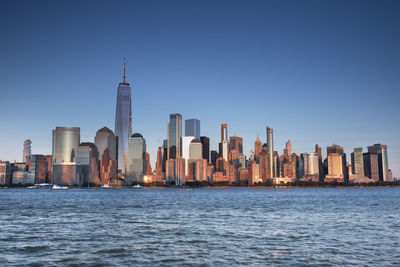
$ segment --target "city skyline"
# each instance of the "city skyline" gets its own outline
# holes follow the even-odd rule
[[[129,40],[138,34],[143,42],[134,46],[99,46],[99,52],[119,50],[108,55],[93,52],[86,55],[77,54],[70,59],[58,52],[65,47],[55,42],[47,54],[39,53],[43,60],[33,53],[42,40],[18,42],[24,52],[21,56],[12,47],[22,33],[27,34],[29,26],[17,24],[7,31],[2,53],[0,88],[2,95],[1,115],[6,119],[1,131],[0,160],[21,161],[23,140],[32,139],[32,154],[51,154],[51,130],[58,126],[76,126],[81,128],[81,142],[92,142],[97,130],[105,126],[114,130],[116,85],[121,82],[121,60],[127,56],[127,79],[133,86],[133,133],[139,132],[145,137],[153,169],[157,150],[165,136],[169,113],[183,114],[182,120],[196,118],[201,120],[201,134],[210,137],[210,150],[218,150],[220,123],[228,123],[230,136],[243,136],[243,151],[247,156],[258,134],[264,144],[266,124],[274,129],[274,149],[281,154],[288,138],[292,141],[294,153],[314,152],[314,145],[319,143],[326,158],[325,148],[334,143],[343,146],[349,162],[354,148],[380,143],[388,145],[389,165],[395,177],[400,175],[400,144],[397,136],[400,131],[397,116],[400,112],[396,102],[399,97],[399,52],[394,48],[399,44],[398,29],[388,27],[398,20],[389,10],[396,3],[389,1],[379,7],[388,18],[370,22],[367,30],[361,25],[373,11],[374,4],[362,6],[363,15],[357,14],[360,23],[350,18],[356,3],[348,4],[349,13],[340,11],[340,3],[330,3],[327,8],[310,1],[325,15],[328,7],[332,9],[329,23],[305,7],[297,7],[310,16],[310,21],[301,21],[297,29],[311,39],[302,39],[292,31],[285,37],[269,27],[294,25],[290,18],[285,23],[272,14],[268,20],[255,10],[259,8],[269,14],[272,7],[285,19],[283,12],[293,10],[283,4],[265,5],[259,2],[244,7],[243,30],[235,30],[240,24],[233,20],[233,16],[224,14],[225,22],[214,13],[206,13],[209,19],[227,27],[226,33],[196,24],[198,17],[190,18],[181,11],[188,10],[190,15],[195,14],[192,6],[180,7],[177,17],[163,32],[154,36],[162,40],[165,33],[187,33],[190,38],[186,40],[178,38],[168,42],[165,47],[154,46],[144,49],[151,41],[146,35],[145,29],[156,29],[160,22],[151,16],[139,30],[125,31]],[[335,28],[346,24],[354,27],[337,34],[352,45],[335,44],[324,50],[330,37],[317,26],[306,28],[316,22]],[[212,47],[208,41],[194,47],[204,58],[194,56],[184,59],[190,53],[189,49],[201,36],[224,36]],[[49,37],[51,32],[38,17],[24,6],[18,16],[26,15],[42,32],[43,36]],[[189,28],[179,28],[178,23],[186,18],[199,36],[190,34]],[[67,25],[67,17],[61,17],[56,24],[72,30],[78,25]],[[131,6],[136,13],[140,10],[149,11],[149,5],[137,3]],[[251,32],[251,28],[271,34],[270,38],[262,38]],[[192,4],[203,14],[210,3]],[[233,37],[236,32],[249,38],[249,42],[243,42]],[[297,50],[287,56],[290,47],[286,41],[295,42]],[[234,14],[239,14],[240,3],[229,7]],[[352,32],[364,36],[358,41],[349,37]],[[316,41],[314,53],[306,48],[311,41]],[[207,96],[207,105],[193,99]],[[64,3],[62,7],[73,13],[70,5]],[[5,4],[5,9],[15,10],[13,4]],[[100,8],[96,14],[100,16],[108,12]],[[50,57],[57,58],[57,68],[50,67],[55,63]],[[80,45],[77,49],[88,51],[88,47]],[[224,51],[227,43],[233,44],[232,48]],[[276,49],[277,57],[271,55],[271,49]],[[141,23],[127,19],[133,26]],[[173,14],[171,7],[166,7],[169,15]],[[148,57],[152,51],[159,57]],[[113,28],[117,26],[116,20],[112,19]],[[221,99],[228,104],[220,107]],[[271,44],[263,49],[259,44]],[[85,38],[72,35],[83,42]],[[11,19],[7,15],[0,20]],[[254,13],[255,20],[248,18]],[[68,54],[78,50],[70,49]],[[277,49],[279,43],[284,47]]]

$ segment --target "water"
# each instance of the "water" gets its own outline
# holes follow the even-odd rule
[[[86,190],[14,189],[0,190],[0,266],[23,265],[77,265],[81,266],[138,265],[213,265],[271,265],[275,266],[302,265],[335,265],[358,266],[363,265],[400,266],[400,188],[366,188],[330,189],[325,188],[305,189],[98,189]]]

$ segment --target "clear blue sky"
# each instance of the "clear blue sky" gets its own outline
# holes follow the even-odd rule
[[[286,139],[292,140],[294,153],[312,152],[316,143],[321,145],[325,154],[327,145],[336,143],[344,147],[349,159],[352,148],[381,143],[388,144],[389,166],[400,177],[400,1],[58,1],[4,1],[0,1],[0,160],[22,160],[23,141],[27,138],[32,139],[32,153],[51,154],[51,130],[57,126],[80,126],[82,141],[93,141],[96,130],[106,125],[114,131],[114,123],[117,87],[122,78],[122,58],[127,57],[127,79],[133,86],[133,131],[144,134],[154,166],[156,148],[166,136],[169,113],[181,113],[185,119],[196,118],[201,119],[201,134],[211,137],[211,149],[217,149],[221,123],[228,123],[228,135],[235,134],[244,138],[244,150],[248,156],[258,132],[265,143],[265,129],[267,125],[274,129],[275,149],[281,153]]]

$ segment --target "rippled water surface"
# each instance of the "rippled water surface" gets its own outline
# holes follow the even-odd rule
[[[51,190],[47,189],[0,189],[0,266],[21,265],[77,265],[81,266],[138,265],[272,265],[277,266],[300,265],[351,265],[400,266],[400,188],[303,189],[90,189]]]

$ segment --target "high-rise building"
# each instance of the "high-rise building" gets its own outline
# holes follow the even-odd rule
[[[219,155],[217,151],[213,150],[211,150],[211,162],[215,167],[216,162],[219,157]]]
[[[284,151],[284,157],[287,158],[291,157],[292,154],[291,143],[289,139],[286,143],[286,145]]]
[[[97,131],[94,141],[98,151],[100,163],[100,171],[99,175],[101,184],[108,184],[112,180],[117,178],[117,138],[111,130],[107,127],[103,127]]]
[[[184,182],[186,177],[185,172],[185,159],[181,158],[178,158],[174,159],[170,159],[166,161],[166,181],[175,183],[175,185],[182,185]]]
[[[166,170],[166,161],[168,158],[168,141],[169,140],[165,139],[163,141],[162,151],[163,150],[162,166],[162,170],[165,174]]]
[[[262,180],[260,177],[259,170],[259,163],[258,165],[255,161],[251,161],[248,166],[248,181],[249,185],[262,182]]]
[[[189,174],[188,173],[188,171],[187,164],[188,166],[188,161],[190,158],[190,145],[192,141],[193,139],[194,141],[194,136],[182,136],[181,139],[182,157],[183,158],[185,159],[185,164],[186,166],[185,171],[185,175]]]
[[[317,143],[315,146],[315,153],[319,154],[318,155],[319,172],[319,180],[322,181],[323,181],[323,180],[325,176],[323,163],[322,158],[322,151],[321,147],[317,146],[319,145]]]
[[[187,166],[188,168],[188,173],[186,181],[207,181],[207,163],[205,159],[201,158],[197,159],[190,159]]]
[[[378,154],[376,153],[366,152],[368,153],[363,153],[363,157],[364,175],[378,183],[379,179],[380,181],[379,172],[379,165]]]
[[[219,144],[219,156],[223,158],[226,161],[228,161],[229,155],[229,144],[228,139],[227,124],[221,124],[221,141]]]
[[[197,139],[201,138],[200,137],[200,120],[196,119],[187,119],[189,120],[185,120],[185,136],[193,136]]]
[[[37,184],[44,183],[48,183],[48,162],[46,156],[38,154],[31,155],[30,163],[31,161],[30,173],[34,178],[34,183]]]
[[[117,160],[117,139],[114,133],[109,128],[105,127],[103,127],[96,132],[96,136],[95,137],[94,142],[97,148],[99,155],[99,160],[101,160],[103,154],[106,149],[108,149],[108,151],[109,155],[112,160]]]
[[[270,173],[270,157],[268,153],[264,150],[259,154],[259,176],[262,181],[265,182],[269,179],[271,179],[273,178]]]
[[[7,161],[0,161],[0,185],[9,185],[13,182],[12,181],[11,164]]]
[[[374,146],[368,146],[368,152],[373,154],[377,154],[378,156],[379,180],[381,181],[388,182],[389,182],[388,162],[387,149],[387,145],[377,144],[372,145]]]
[[[209,138],[205,136],[201,136],[200,139],[202,146],[202,157],[204,160],[205,158],[208,164],[210,161],[210,140]]]
[[[193,139],[190,144],[189,147],[189,159],[195,160],[203,158],[202,157],[202,148],[201,141],[198,139]]]
[[[83,176],[80,177],[80,185],[91,184],[100,185],[101,181],[99,175],[99,154],[97,148],[95,144],[90,142],[82,142],[78,147],[77,159],[78,167],[79,174]]]
[[[364,172],[363,155],[363,149],[361,148],[354,148],[354,152],[351,153],[351,158],[352,174],[355,174],[364,176]]]
[[[255,159],[258,163],[258,157],[261,152],[263,148],[262,147],[262,143],[260,139],[259,140],[259,136],[257,133],[257,137],[256,140],[254,144],[254,153]]]
[[[77,154],[78,147],[80,143],[80,127],[57,127],[53,130],[52,155],[52,184],[81,185],[81,181],[79,175],[76,162]]]
[[[328,155],[328,173],[327,177],[330,178],[343,178],[343,173],[342,156],[341,154],[334,152],[330,152]]]
[[[170,121],[168,125],[168,159],[177,158],[183,157],[182,156],[181,146],[182,128],[182,115],[177,113],[175,114],[170,114]]]
[[[346,155],[344,152],[344,148],[338,145],[334,144],[332,146],[328,146],[327,149],[327,156],[328,156],[333,153],[335,153],[341,155],[342,159],[342,174],[345,181],[349,180],[348,179],[348,174],[346,164],[347,162]]]
[[[157,153],[157,157],[155,173],[158,174],[162,173],[163,171],[162,164],[163,166],[162,147],[158,147]]]
[[[26,139],[24,142],[23,157],[23,162],[26,162],[28,165],[30,160],[31,154],[31,145],[32,143],[30,139]]]
[[[77,149],[80,143],[80,127],[57,127],[53,132],[53,163],[67,163],[76,162]]]
[[[133,183],[143,183],[143,176],[146,172],[147,163],[146,160],[146,141],[140,133],[135,133],[129,138],[128,143],[126,169],[125,180],[125,184],[130,185]]]
[[[274,152],[273,145],[273,129],[268,127],[267,128],[266,130],[267,134],[267,152],[269,155],[269,165],[268,174],[269,178],[273,178],[273,150]]]
[[[115,122],[115,134],[118,139],[118,169],[123,173],[125,172],[126,154],[127,147],[129,138],[132,134],[132,108],[131,89],[130,84],[126,82],[126,74],[125,67],[126,65],[124,60],[124,69],[123,82],[119,84],[118,88],[117,97],[116,113]]]
[[[239,153],[243,153],[243,138],[241,137],[236,136],[232,136],[230,137],[229,146],[229,151],[235,150]]]
[[[305,153],[303,154],[304,162],[304,175],[307,176],[315,176],[313,175],[319,176],[319,167],[318,154],[316,153]]]

